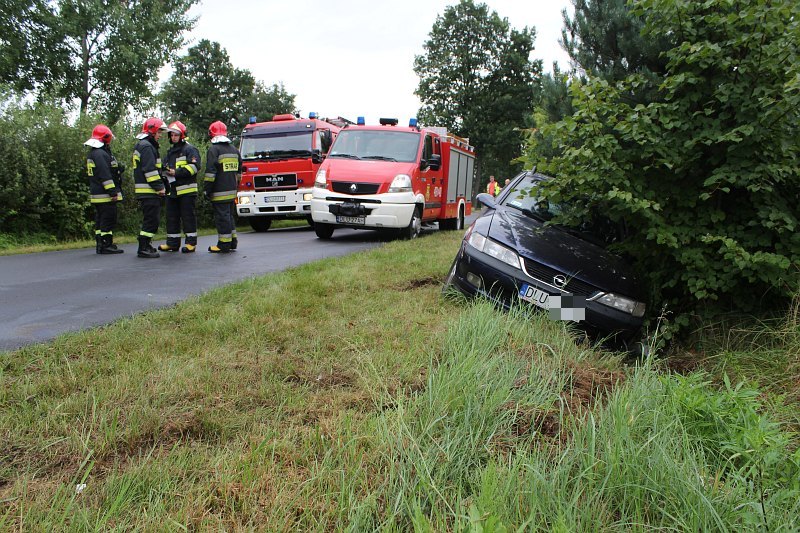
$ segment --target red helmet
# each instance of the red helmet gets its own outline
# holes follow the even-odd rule
[[[168,127],[167,126],[167,131],[171,133],[178,133],[180,136],[180,140],[184,140],[186,137],[186,126],[182,122],[178,121],[173,121],[175,122],[170,123]]]
[[[142,133],[153,135],[159,130],[167,129],[165,123],[160,119],[155,117],[151,117],[146,120],[143,125],[142,129]]]
[[[94,128],[92,132],[92,139],[98,140],[106,144],[110,143],[114,136],[110,128],[102,124],[97,124]]]
[[[220,121],[216,121],[209,126],[209,137],[226,136],[227,134],[227,127],[224,123]]]

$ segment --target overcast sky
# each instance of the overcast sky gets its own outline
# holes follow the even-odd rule
[[[352,120],[364,115],[368,124],[377,123],[378,117],[394,117],[405,123],[416,114],[420,104],[414,93],[419,81],[413,70],[414,57],[423,53],[423,45],[436,19],[448,5],[458,4],[456,0],[202,0],[189,14],[199,17],[185,50],[203,38],[219,42],[227,51],[234,66],[250,70],[256,78],[269,84],[282,82],[289,93],[297,95],[295,101],[302,115],[315,111],[322,116],[342,116]],[[558,43],[562,26],[561,9],[571,8],[570,0],[483,0],[486,4],[518,30],[526,26],[536,28],[534,58],[543,60],[545,70],[550,72],[553,61],[566,68],[568,59]]]

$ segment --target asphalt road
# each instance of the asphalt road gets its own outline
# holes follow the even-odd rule
[[[327,257],[334,257],[378,246],[383,242],[376,231],[337,229],[332,240],[320,241],[309,227],[276,229],[265,233],[245,233],[239,235],[239,250],[228,255],[210,254],[205,250],[216,241],[216,236],[199,237],[198,252],[193,254],[163,253],[159,259],[136,258],[136,244],[122,245],[126,253],[114,255],[97,255],[93,248],[0,257],[0,350],[9,350],[35,343],[47,341],[64,332],[75,331],[112,322],[116,319],[154,308],[165,307],[216,286],[257,275],[273,272]]]

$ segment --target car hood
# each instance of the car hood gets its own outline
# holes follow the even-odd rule
[[[570,277],[576,278],[606,292],[612,292],[642,301],[644,296],[642,288],[631,267],[620,258],[602,247],[581,238],[555,226],[547,226],[543,223],[526,216],[519,211],[500,207],[489,218],[488,236],[493,239],[514,249],[523,257],[541,263]]]
[[[332,181],[347,181],[376,183],[391,182],[397,174],[406,174],[411,175],[417,163],[369,160],[371,161],[331,158],[326,159],[327,180]]]

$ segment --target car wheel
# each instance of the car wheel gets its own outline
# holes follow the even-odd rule
[[[422,223],[420,209],[419,207],[416,207],[412,215],[409,225],[401,230],[400,235],[402,239],[407,240],[414,239],[418,237],[421,231]]]
[[[266,217],[249,217],[248,221],[253,230],[257,232],[265,232],[270,229],[272,220]]]
[[[321,239],[326,240],[331,238],[334,232],[335,226],[330,224],[322,223],[314,223],[314,230],[318,238]]]

